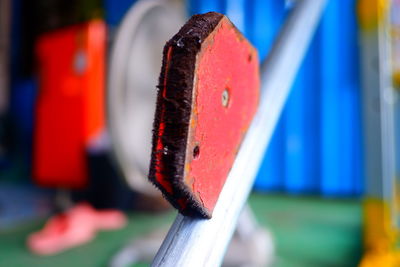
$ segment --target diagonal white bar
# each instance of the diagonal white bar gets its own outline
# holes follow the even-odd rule
[[[325,5],[326,0],[298,0],[295,5],[261,70],[262,80],[262,94],[259,109],[243,142],[228,178],[221,193],[213,214],[213,218],[209,220],[196,219],[178,215],[162,245],[153,261],[152,266],[169,266],[173,267],[182,266],[205,266],[209,267],[221,265],[227,246],[235,229],[238,217],[248,197],[265,151],[269,143],[286,100],[292,84],[319,21]]]

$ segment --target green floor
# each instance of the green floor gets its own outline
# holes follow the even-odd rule
[[[268,227],[273,234],[276,242],[277,252],[275,266],[284,267],[303,267],[356,266],[361,254],[361,205],[359,201],[349,200],[329,200],[317,198],[291,197],[280,195],[265,195],[253,194],[250,198],[250,203],[260,223]],[[110,232],[101,232],[93,242],[55,256],[45,257],[34,256],[27,251],[24,244],[27,234],[40,228],[43,222],[29,222],[22,226],[0,233],[0,266],[12,267],[17,266],[52,266],[62,267],[67,266],[106,266],[109,260],[116,251],[134,237],[150,231],[155,228],[172,222],[175,216],[175,212],[160,216],[153,216],[141,214],[131,215],[128,226],[122,230]]]
[[[277,258],[275,266],[284,267],[311,267],[356,266],[361,256],[361,202],[352,200],[329,200],[317,198],[305,198],[281,196],[273,196],[253,195],[249,201],[260,223],[266,226],[271,230],[275,237],[277,249]]]

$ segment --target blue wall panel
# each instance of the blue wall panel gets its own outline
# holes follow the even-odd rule
[[[322,139],[321,147],[322,155],[321,191],[327,195],[351,195],[360,193],[362,188],[361,173],[361,121],[360,88],[358,69],[357,29],[355,11],[355,2],[341,0],[339,1],[329,1],[325,14],[322,20],[321,44],[323,48],[321,55],[322,81],[321,85],[322,95],[321,101],[322,105],[321,127]]]
[[[105,19],[108,25],[113,26],[118,26],[124,16],[129,9],[136,1],[137,0],[117,0],[119,1],[111,0],[105,0],[104,3],[105,15]]]
[[[320,63],[321,67],[321,147],[321,191],[327,194],[332,194],[337,193],[338,185],[340,185],[340,181],[342,173],[340,167],[341,144],[339,136],[341,123],[340,104],[340,82],[337,75],[340,70],[340,53],[338,48],[340,44],[339,34],[340,26],[338,23],[337,13],[339,10],[339,1],[329,1],[327,8],[321,22],[321,32],[319,37],[321,45]]]
[[[253,44],[257,47],[260,59],[261,60],[265,59],[267,53],[270,49],[273,42],[276,37],[285,18],[286,12],[284,1],[274,1],[250,0],[246,9],[246,35]],[[260,171],[261,176],[257,179],[255,184],[256,188],[263,190],[281,190],[284,186],[284,180],[283,178],[285,174],[284,161],[285,152],[284,148],[285,134],[285,120],[282,116],[278,122],[277,127],[272,137],[271,143],[262,163]]]
[[[313,192],[319,189],[319,171],[320,165],[319,161],[320,157],[319,152],[319,92],[319,69],[314,67],[318,59],[315,52],[319,50],[319,43],[315,41],[315,37],[306,55],[296,79],[286,104],[284,116],[286,120],[286,133],[285,162],[286,174],[284,178],[285,182],[285,189],[290,192],[296,193],[307,192]],[[264,179],[269,179],[265,176]]]
[[[225,4],[224,1],[212,0],[190,0],[188,1],[187,2],[188,10],[191,15],[204,13],[212,11],[219,12],[223,12]]]

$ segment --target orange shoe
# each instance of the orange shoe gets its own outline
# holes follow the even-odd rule
[[[110,210],[98,211],[94,209],[88,204],[83,203],[77,205],[69,210],[65,213],[54,216],[48,220],[43,229],[37,232],[30,234],[27,240],[27,246],[33,253],[41,255],[51,255],[88,242],[94,238],[98,230],[110,230],[119,229],[125,226],[126,222],[126,217],[122,212],[115,210]]]

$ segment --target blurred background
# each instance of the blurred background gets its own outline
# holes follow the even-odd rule
[[[225,14],[258,50],[260,62],[266,58],[296,0],[188,0],[184,1],[140,0],[73,0],[0,0],[0,266],[148,266],[164,235],[176,214],[147,180],[150,151],[150,138],[155,105],[156,84],[161,66],[162,47],[191,15],[213,11]],[[400,0],[328,0],[320,22],[297,76],[259,171],[249,203],[257,221],[270,235],[271,248],[266,253],[270,266],[358,266],[362,260],[362,266],[400,266],[400,257],[397,251],[400,220],[398,183],[400,168],[400,108],[398,95],[400,88]],[[130,255],[126,261],[119,258],[129,247]]]

